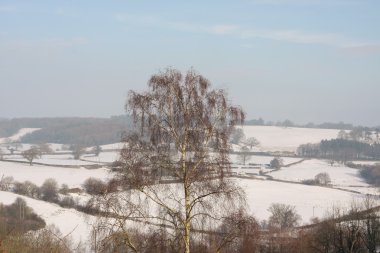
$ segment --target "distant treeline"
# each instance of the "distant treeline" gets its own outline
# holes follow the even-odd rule
[[[342,122],[336,123],[327,122],[319,124],[312,123],[302,124],[297,124],[289,120],[279,121],[276,122],[272,121],[265,121],[261,118],[257,119],[255,119],[249,120],[244,123],[247,125],[268,126],[294,127],[309,128],[334,129],[338,129],[351,130],[357,127],[354,125]],[[380,125],[379,127],[367,128],[368,129],[373,131],[377,129],[380,129]]]
[[[78,117],[66,118],[30,118],[0,119],[0,137],[7,137],[12,135],[22,128],[42,128],[39,131],[29,134],[22,138],[21,142],[36,143],[42,143],[49,142],[54,143],[87,145],[86,146],[106,144],[120,141],[122,133],[130,126],[131,121],[128,116],[114,116],[110,118],[82,118]],[[358,128],[351,124],[347,124],[342,122],[338,123],[327,123],[317,124],[309,123],[305,125],[298,125],[289,120],[279,122],[265,121],[261,118],[246,121],[246,125],[272,126],[293,127],[318,128],[331,129],[339,129],[352,130]],[[371,130],[373,131],[379,128],[362,128],[368,131]]]
[[[130,125],[129,117],[125,116],[116,116],[109,118],[23,118],[8,120],[0,120],[0,131],[3,137],[9,136],[15,133],[22,128],[41,128],[41,130],[36,131],[23,137],[20,141],[26,143],[51,143],[74,144],[89,146],[106,144],[118,142],[121,140],[122,134]]]
[[[304,157],[308,157],[321,158],[329,159],[335,161],[340,161],[345,162],[350,160],[361,159],[380,159],[380,144],[376,143],[370,144],[355,140],[341,139],[337,139],[327,140],[323,140],[319,143],[315,144],[304,144],[299,146],[297,150],[298,154]]]

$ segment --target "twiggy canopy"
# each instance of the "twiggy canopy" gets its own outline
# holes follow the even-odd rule
[[[137,93],[131,90],[126,106],[126,110],[131,113],[140,135],[145,137],[144,140],[149,141],[151,148],[158,150],[164,147],[168,148],[169,144],[174,145],[174,149],[180,153],[185,152],[192,152],[192,156],[187,156],[185,162],[194,162],[196,158],[199,163],[196,167],[192,166],[186,171],[190,176],[194,169],[204,166],[207,160],[205,156],[209,151],[210,144],[219,156],[221,162],[226,164],[228,161],[227,153],[229,149],[229,136],[234,126],[243,123],[245,116],[241,108],[228,105],[229,104],[224,90],[211,90],[209,81],[191,69],[184,77],[179,71],[169,68],[166,72],[155,75],[153,75],[149,81],[149,91],[144,93]],[[177,176],[184,177],[182,169],[180,169]]]
[[[164,72],[152,76],[148,84],[149,90],[143,93],[130,92],[126,106],[126,110],[133,116],[136,131],[125,136],[126,147],[122,150],[121,155],[122,168],[119,174],[122,182],[129,188],[137,190],[146,195],[148,199],[165,210],[162,220],[171,223],[176,232],[175,238],[183,238],[184,252],[190,252],[190,233],[195,221],[199,223],[200,219],[220,219],[228,210],[232,212],[238,200],[243,199],[239,188],[227,177],[229,168],[229,137],[234,126],[243,123],[245,116],[241,108],[230,105],[225,92],[221,90],[213,90],[208,80],[191,69],[183,76],[178,70],[169,69]],[[173,194],[173,188],[161,184],[164,180],[175,182],[176,194]],[[163,194],[165,186],[170,193],[170,200]]]

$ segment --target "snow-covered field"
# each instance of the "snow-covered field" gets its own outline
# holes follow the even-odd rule
[[[368,194],[380,195],[377,189],[367,184],[358,174],[358,170],[340,165],[331,166],[327,161],[314,159],[305,161],[288,167],[283,167],[277,171],[272,171],[265,167],[272,160],[274,156],[250,156],[243,167],[238,154],[231,154],[233,172],[239,175],[255,174],[256,179],[238,178],[233,179],[247,192],[247,203],[251,212],[259,220],[268,219],[270,214],[268,208],[273,203],[281,203],[293,205],[302,218],[302,223],[309,223],[312,217],[324,217],[334,206],[347,207],[355,200],[361,200]],[[14,180],[22,182],[28,180],[40,186],[47,178],[54,178],[60,184],[67,184],[70,188],[81,187],[86,178],[93,177],[105,180],[109,179],[112,175],[108,169],[103,167],[98,169],[72,168],[57,167],[53,165],[68,165],[82,166],[98,164],[111,163],[119,158],[119,150],[123,147],[124,143],[116,143],[102,146],[102,152],[97,156],[90,154],[83,155],[80,160],[74,160],[71,154],[45,155],[33,161],[48,165],[30,165],[21,163],[0,161],[0,177],[12,176]],[[255,147],[252,151],[280,151],[294,152],[300,144],[317,143],[324,139],[331,139],[337,137],[339,130],[327,129],[292,128],[259,126],[244,126],[243,129],[247,138],[254,137],[259,140],[261,146]],[[54,223],[64,235],[71,232],[76,241],[85,241],[88,237],[94,217],[86,215],[72,209],[66,209],[50,203],[23,197],[34,210],[49,224]],[[306,179],[313,179],[318,173],[326,172],[330,175],[332,182],[332,187],[309,186],[298,183]],[[0,192],[0,202],[11,204],[18,195],[12,193]],[[268,180],[266,176],[258,176],[260,170],[267,172],[275,179],[291,181],[287,183]],[[19,133],[11,137],[11,140],[17,140],[23,135],[39,129],[21,129]],[[300,158],[290,157],[283,157],[284,166],[301,160]],[[19,155],[5,155],[6,159],[27,161]],[[88,201],[89,195],[74,195],[82,202]],[[51,144],[53,151],[62,150],[63,144]],[[18,152],[30,148],[30,144],[24,144]],[[238,151],[241,146],[235,145],[233,150]],[[4,144],[2,149],[8,153]],[[259,165],[255,166],[248,165],[249,163]],[[353,193],[348,190],[362,193]],[[0,142],[4,141],[4,137]]]
[[[102,145],[100,147],[102,151],[107,151],[120,150],[124,147],[125,143],[121,142],[117,142],[119,143],[114,143],[110,144]],[[86,149],[87,151],[91,151],[94,147],[90,147]]]
[[[59,229],[63,236],[70,235],[73,241],[76,245],[80,242],[87,244],[90,238],[90,234],[92,230],[92,224],[95,224],[96,220],[96,217],[89,215],[83,213],[72,209],[63,208],[55,204],[33,199],[13,193],[0,191],[0,200],[2,204],[8,205],[13,203],[17,197],[23,198],[27,203],[27,205],[31,207],[37,215],[44,219],[47,225],[53,225]]]
[[[82,160],[94,162],[99,163],[111,163],[119,159],[119,152],[115,151],[110,151],[106,152],[102,152],[98,155],[100,156],[88,155],[86,155],[82,156]]]
[[[338,207],[348,207],[353,200],[362,200],[363,195],[327,188],[315,186],[310,186],[299,184],[294,184],[271,181],[243,179],[236,179],[237,183],[245,190],[249,207],[258,220],[267,219],[270,215],[268,208],[273,203],[281,203],[295,206],[298,213],[302,218],[303,223],[309,223],[312,216],[323,218],[326,214],[333,206]]]
[[[261,165],[269,164],[271,160],[275,157],[271,156],[261,156],[253,155],[251,156],[247,156],[246,160],[246,164],[252,163],[253,164],[263,164]],[[300,161],[301,159],[302,158],[290,157],[282,157],[283,161],[283,164],[286,165],[296,162]],[[231,154],[230,157],[232,163],[237,164],[241,164],[241,160],[238,158],[241,157],[237,154]]]
[[[97,164],[97,163],[89,161],[75,160],[72,155],[68,154],[64,154],[60,155],[44,155],[40,158],[33,159],[33,163],[39,163],[49,165],[57,165],[74,166],[78,166],[93,165]],[[6,155],[5,154],[4,159],[14,161],[20,161],[27,162],[27,160],[20,155]]]
[[[337,138],[338,132],[341,130],[333,129],[323,129],[301,128],[287,127],[265,126],[242,126],[243,130],[245,134],[246,138],[255,137],[260,143],[259,150],[264,151],[287,151],[292,152],[296,151],[297,147],[302,144],[311,143],[317,143],[324,139],[330,139]]]
[[[75,168],[66,168],[50,166],[38,165],[29,166],[28,164],[24,164],[11,162],[6,162],[0,161],[0,176],[8,177],[6,176],[12,176],[14,180],[22,182],[28,180],[40,186],[45,180],[49,178],[53,178],[60,184],[66,184],[70,187],[80,187],[87,178],[92,177],[102,179],[106,179],[111,176],[108,169],[104,168],[95,169]],[[1,203],[1,197],[0,200]]]
[[[357,169],[350,168],[343,165],[337,165],[331,166],[328,162],[323,160],[312,159],[310,160],[306,160],[301,163],[288,167],[283,167],[279,170],[271,173],[270,174],[273,178],[278,179],[290,181],[301,182],[302,180],[313,179],[317,174],[326,172],[330,175],[332,186],[370,186],[361,178]]]

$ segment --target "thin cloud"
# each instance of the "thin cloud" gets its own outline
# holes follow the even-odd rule
[[[199,32],[215,34],[230,34],[238,30],[240,28],[236,25],[224,24],[219,24],[210,26],[199,24],[195,24],[176,22],[167,22],[163,20],[153,16],[149,16],[129,14],[114,14],[114,19],[122,23],[129,23],[141,25],[146,26],[155,26],[172,29],[184,32]]]
[[[265,39],[288,42],[288,43],[307,44],[315,44],[342,48],[361,47],[374,44],[372,43],[347,38],[338,34],[328,33],[307,33],[295,30],[247,30],[235,25],[216,25],[212,26],[198,25],[194,25],[182,23],[175,23],[170,25],[179,30],[187,32],[201,32],[213,34],[226,35],[237,35],[244,39]]]
[[[251,43],[250,39],[264,39],[287,42],[288,43],[309,44],[321,45],[342,48],[356,48],[372,46],[378,44],[349,38],[336,33],[313,33],[294,30],[284,30],[246,29],[240,26],[232,24],[223,24],[209,25],[175,22],[167,22],[154,17],[148,16],[124,15],[115,15],[115,19],[119,21],[119,22],[132,23],[140,25],[155,26],[160,28],[176,30],[182,32],[201,33],[205,33],[214,35],[235,36],[239,37],[244,40],[241,44],[246,45]],[[274,2],[280,2],[280,0],[257,0],[259,1],[276,3]],[[320,0],[304,0],[308,2],[320,2]],[[284,0],[287,2],[298,2],[298,0]]]
[[[369,44],[368,43],[354,40],[341,36],[337,34],[325,33],[327,34],[319,33],[306,33],[301,31],[291,30],[279,30],[275,31],[271,30],[245,30],[240,33],[243,38],[255,38],[268,39],[293,43],[306,44],[317,44],[338,47],[354,47],[361,46]]]

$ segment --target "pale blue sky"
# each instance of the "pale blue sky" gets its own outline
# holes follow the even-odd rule
[[[123,107],[129,89],[144,90],[150,75],[171,66],[184,71],[192,67],[208,78],[215,87],[227,89],[233,103],[241,105],[251,119],[261,117],[267,120],[280,120],[289,119],[298,123],[331,121],[336,122],[341,121],[372,126],[380,124],[380,0],[295,0],[189,1],[17,1],[0,0],[0,117],[87,116],[106,116],[124,114]]]

